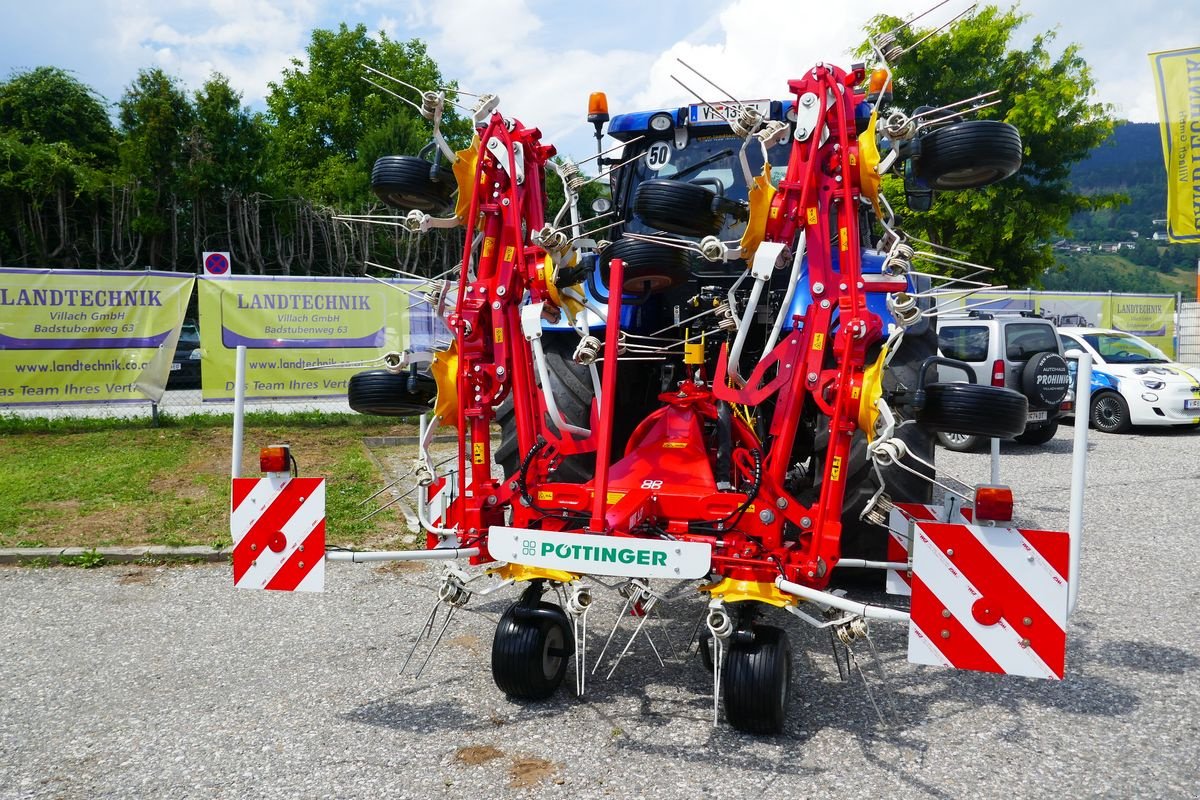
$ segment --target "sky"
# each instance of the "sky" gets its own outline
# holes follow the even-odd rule
[[[589,92],[606,91],[613,114],[696,102],[670,78],[673,74],[698,91],[704,85],[676,63],[680,57],[734,95],[743,99],[785,96],[786,81],[819,60],[848,65],[848,53],[861,43],[863,23],[878,12],[904,17],[928,8],[934,0],[880,0],[874,3],[816,2],[809,0],[614,0],[586,3],[543,0],[275,0],[0,0],[0,77],[45,64],[67,68],[109,101],[117,100],[142,66],[159,65],[194,90],[215,70],[226,74],[251,108],[263,109],[268,86],[305,48],[313,28],[362,23],[395,39],[422,38],[445,76],[469,91],[498,93],[503,113],[539,127],[561,152],[579,160],[596,152],[586,111]],[[1064,0],[1023,0],[1019,8],[1032,17],[1020,31],[1026,42],[1037,32],[1057,31],[1056,48],[1075,42],[1094,73],[1098,100],[1112,104],[1117,117],[1143,122],[1157,120],[1148,52],[1200,45],[1195,0],[1093,0],[1085,5]],[[952,0],[926,18],[940,23],[970,5],[964,0]]]

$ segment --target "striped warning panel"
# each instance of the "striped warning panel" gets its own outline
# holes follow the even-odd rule
[[[233,478],[230,525],[233,544],[234,583],[236,587],[288,591],[323,591],[325,538],[325,482],[323,478],[294,478],[284,473],[273,473],[263,478]]]
[[[909,662],[1040,678],[1061,679],[1064,673],[1068,608],[1069,536],[1063,532],[1029,530],[919,521],[914,525],[912,592],[908,658]]]

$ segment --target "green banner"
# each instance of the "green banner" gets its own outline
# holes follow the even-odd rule
[[[368,366],[339,367],[335,365],[376,359],[389,351],[402,351],[407,337],[409,295],[407,291],[369,279],[233,276],[200,279],[199,304],[202,358],[202,394],[204,400],[228,400],[234,397],[237,346],[247,346],[246,397],[259,399],[345,396],[350,377]]]
[[[62,270],[0,269],[0,406],[108,402],[143,402],[161,399],[195,277],[177,273]]]

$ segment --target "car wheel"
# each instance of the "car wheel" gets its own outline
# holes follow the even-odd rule
[[[965,434],[940,432],[936,434],[939,444],[943,447],[950,450],[958,452],[972,452],[978,450],[982,441],[981,437]]]
[[[1029,445],[1042,445],[1054,438],[1057,432],[1059,422],[1055,420],[1044,426],[1034,429],[1028,429],[1023,433],[1015,437],[1016,441]]]
[[[1097,430],[1107,433],[1123,433],[1128,431],[1131,426],[1128,404],[1120,394],[1111,391],[1102,393],[1094,397],[1091,404],[1091,423]]]

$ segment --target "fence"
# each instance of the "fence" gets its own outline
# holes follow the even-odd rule
[[[1200,302],[1181,303],[1179,314],[1178,333],[1179,349],[1178,347],[1178,360],[1182,363],[1196,366],[1200,366]]]

